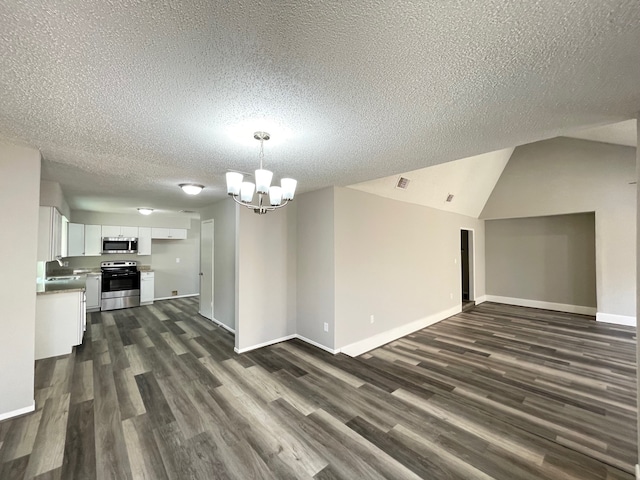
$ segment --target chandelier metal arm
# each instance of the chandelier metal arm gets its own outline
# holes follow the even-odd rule
[[[239,200],[237,195],[230,195],[237,204],[252,210],[256,213],[260,214],[264,214],[270,211],[276,210],[285,206],[289,203],[289,200],[285,200],[279,205],[274,206],[270,205],[266,206],[262,204],[262,194],[260,194],[260,200],[258,205],[250,203],[246,203]]]

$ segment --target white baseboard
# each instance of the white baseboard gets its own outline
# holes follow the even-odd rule
[[[592,307],[566,304],[542,301],[509,297],[490,295],[486,295],[486,301],[526,307],[537,308],[555,311],[595,316],[596,314],[596,308]]]
[[[477,297],[475,300],[475,304],[477,305],[483,303],[487,301],[487,296],[485,295],[484,295]]]
[[[163,297],[155,298],[154,301],[165,300],[171,299],[182,298],[192,297],[199,296],[199,294],[187,294],[183,295],[178,295],[166,297]]]
[[[234,334],[235,334],[235,329],[234,329],[220,321],[214,318],[209,318],[205,316],[200,313],[198,313],[200,316],[206,320],[216,324],[221,327]]]
[[[12,411],[0,414],[0,421],[1,421],[14,417],[32,412],[35,410],[35,401],[33,401],[33,403],[29,406],[25,407]]]
[[[283,337],[258,344],[252,346],[246,347],[239,349],[236,347],[234,347],[234,351],[239,354],[243,353],[260,348],[278,343],[295,338],[296,338],[296,334],[292,334]]]
[[[307,338],[296,333],[295,337],[306,343],[308,343],[316,347],[326,351],[335,355],[335,354],[340,353],[340,350],[338,350],[332,349],[326,346]]]
[[[630,316],[602,313],[604,312],[597,312],[596,317],[596,321],[600,322],[631,326],[636,326],[636,317]]]
[[[640,480],[640,465],[636,464],[635,467],[635,474],[636,480]]]
[[[350,356],[355,357],[373,349],[386,344],[421,329],[434,324],[449,317],[461,312],[461,305],[456,306],[402,326],[400,326],[365,339],[345,346],[339,349],[340,352]]]

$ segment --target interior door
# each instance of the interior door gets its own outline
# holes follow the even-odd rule
[[[199,313],[206,318],[213,319],[214,299],[214,224],[213,219],[201,222],[200,263],[200,298]]]

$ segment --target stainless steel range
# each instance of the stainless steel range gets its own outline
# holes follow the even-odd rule
[[[133,261],[107,261],[101,262],[102,280],[101,311],[132,307],[140,305],[140,273],[137,268],[137,262]]]

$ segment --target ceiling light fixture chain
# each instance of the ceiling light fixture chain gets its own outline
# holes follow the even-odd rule
[[[294,198],[297,181],[291,178],[281,178],[281,186],[271,185],[271,181],[273,176],[272,172],[263,168],[264,158],[264,142],[270,139],[269,133],[262,131],[258,131],[254,133],[254,138],[260,141],[259,160],[260,168],[255,171],[255,185],[253,182],[243,181],[244,175],[238,172],[229,172],[226,174],[227,188],[227,193],[233,198],[236,203],[251,209],[258,214],[265,214],[269,212],[285,206]],[[258,193],[258,199],[257,204],[253,204],[254,192]],[[265,206],[265,197],[267,194],[269,198],[269,204]]]

